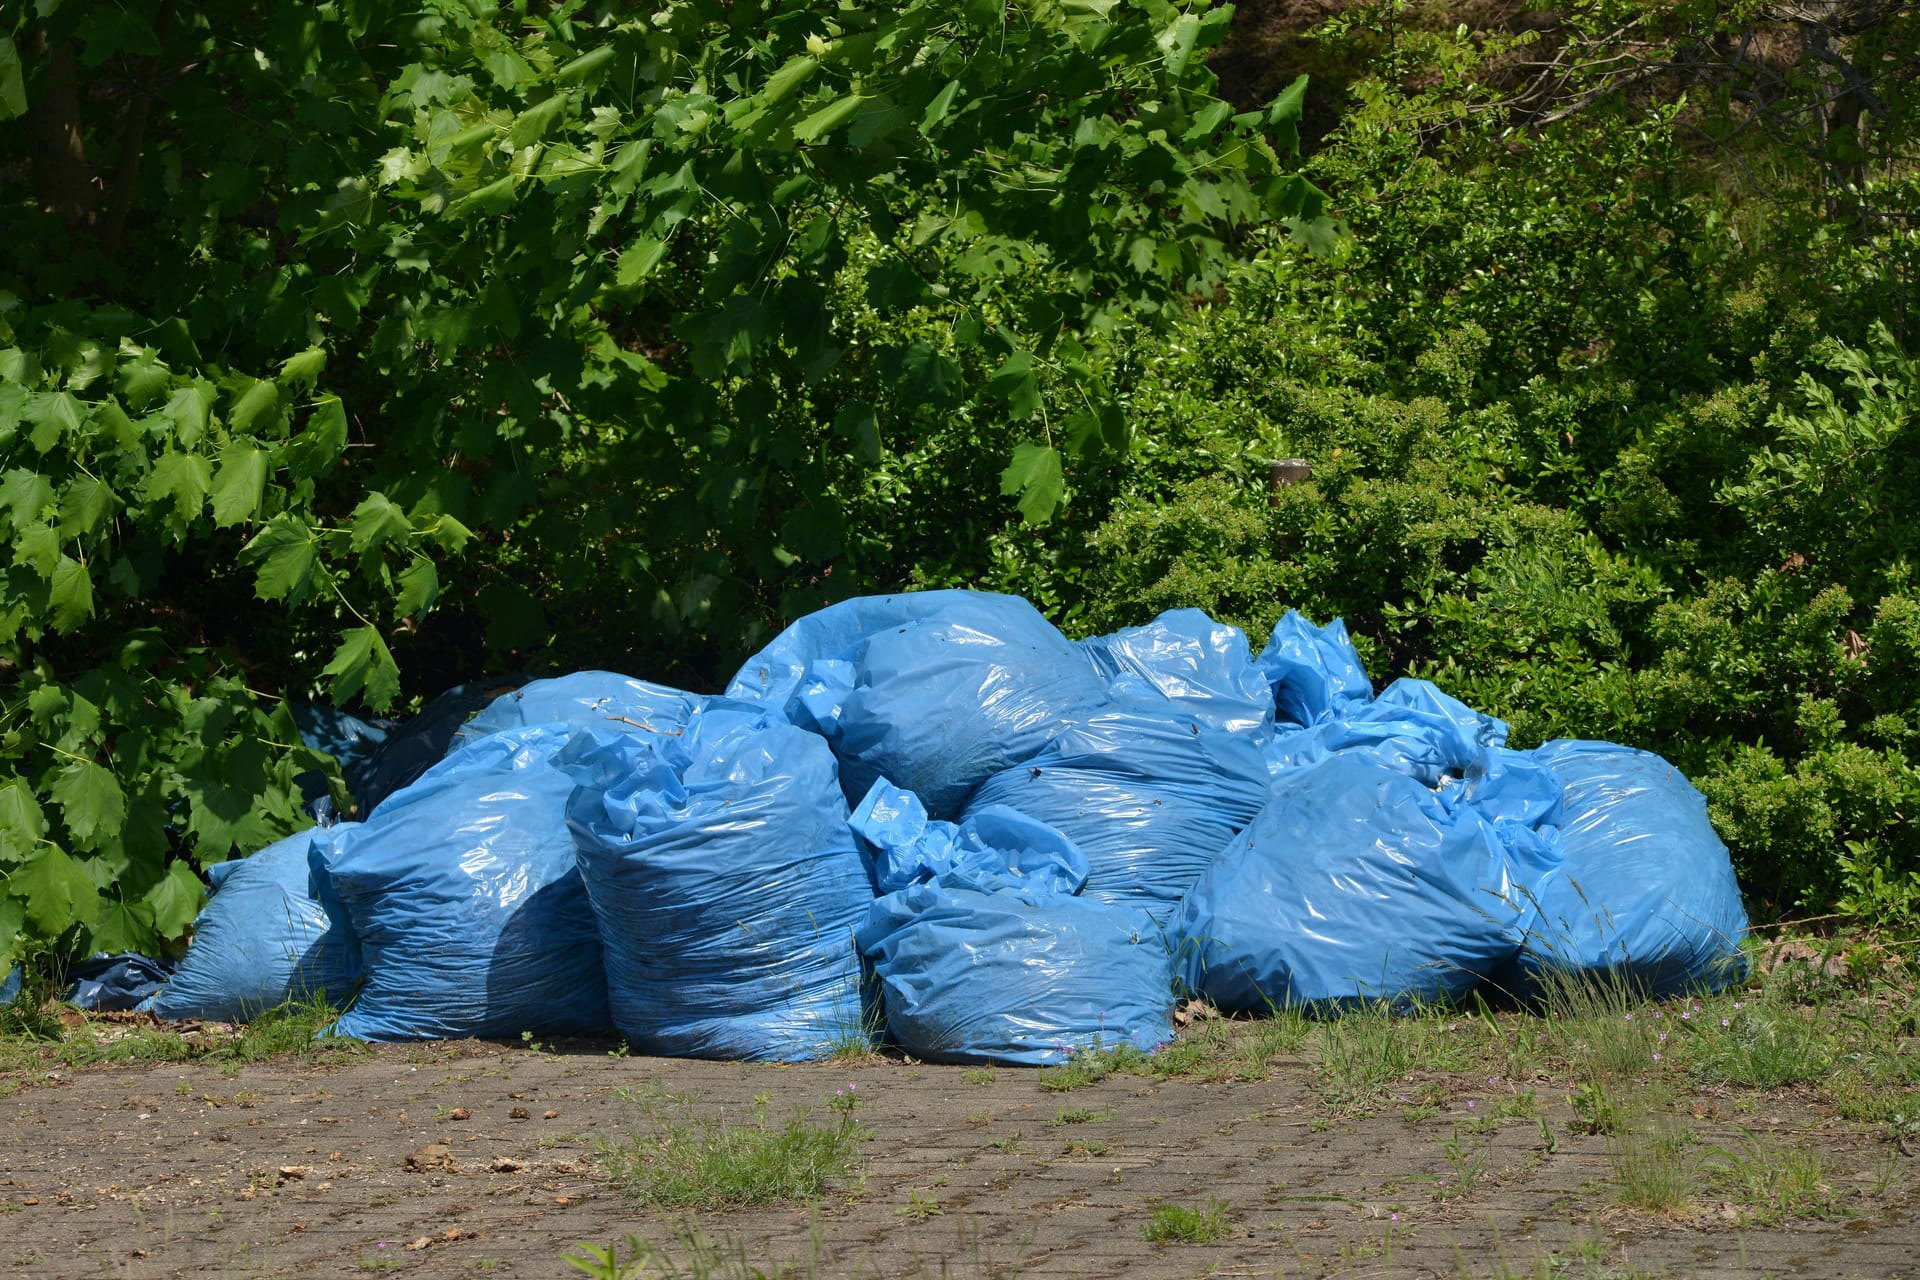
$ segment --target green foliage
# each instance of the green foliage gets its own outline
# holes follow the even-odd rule
[[[814,1201],[849,1173],[864,1133],[848,1108],[840,1108],[831,1124],[813,1124],[805,1114],[796,1114],[780,1125],[770,1124],[762,1109],[750,1124],[736,1124],[694,1116],[673,1119],[649,1112],[652,1132],[634,1134],[624,1142],[602,1142],[599,1151],[613,1181],[639,1205],[707,1209]]]
[[[982,523],[1047,522],[1070,501],[1077,472],[1112,466],[1131,438],[1102,353],[1220,281],[1260,224],[1325,239],[1321,193],[1289,166],[1305,84],[1247,112],[1220,100],[1204,61],[1232,10],[1165,0],[1070,0],[1017,6],[674,3],[643,14],[613,3],[266,6],[135,0],[123,6],[15,5],[0,20],[0,117],[27,117],[0,137],[9,235],[0,257],[0,747],[0,970],[24,950],[158,949],[181,938],[200,896],[191,869],[260,847],[302,824],[295,775],[330,765],[301,746],[282,699],[316,695],[385,710],[475,670],[547,661],[710,680],[784,617],[864,587],[899,585],[922,544],[953,545],[939,502],[963,499]]]

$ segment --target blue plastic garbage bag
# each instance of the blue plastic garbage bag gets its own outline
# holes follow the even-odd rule
[[[1388,764],[1434,788],[1449,778],[1462,778],[1487,768],[1487,751],[1504,745],[1509,729],[1503,721],[1472,709],[1426,680],[1402,677],[1369,702],[1344,702],[1335,717],[1300,730],[1279,729],[1266,749],[1267,768],[1276,778],[1290,769],[1309,766],[1339,753],[1363,754],[1383,764]]]
[[[1557,827],[1562,853],[1558,868],[1527,886],[1539,911],[1507,984],[1520,996],[1538,995],[1545,971],[1615,976],[1656,998],[1694,989],[1720,989],[1745,979],[1747,967],[1739,946],[1748,921],[1726,848],[1711,826],[1704,798],[1676,768],[1653,753],[1602,742],[1565,740],[1548,743],[1531,754],[1558,776],[1566,789]]]
[[[1162,936],[1146,912],[1050,892],[999,877],[951,872],[878,898],[860,929],[858,942],[878,981],[890,1037],[916,1057],[935,1062],[980,1062],[1043,1066],[1062,1063],[1078,1051],[1129,1044],[1147,1051],[1172,1039],[1171,972]]]
[[[470,718],[494,702],[497,697],[525,682],[518,676],[504,676],[467,682],[450,688],[426,703],[420,713],[394,729],[376,751],[362,788],[355,791],[359,816],[365,816],[391,795],[408,786],[448,755],[461,728]]]
[[[1309,726],[1341,715],[1346,708],[1372,697],[1372,686],[1341,618],[1318,628],[1293,609],[1288,611],[1276,624],[1255,665],[1266,676],[1276,707],[1276,720],[1280,725]]]
[[[0,1008],[12,1005],[19,995],[23,987],[23,972],[16,963],[9,971],[4,978],[0,980]]]
[[[601,946],[564,815],[575,782],[550,759],[576,732],[571,726],[556,724],[505,731],[463,747],[379,806],[366,821],[314,846],[310,858],[315,896],[350,930],[365,974],[359,996],[337,1024],[338,1034],[373,1040],[518,1036],[522,1033],[599,1034],[610,1030]]]
[[[400,726],[398,722],[384,719],[366,720],[330,706],[311,704],[294,709],[294,717],[304,744],[311,749],[325,752],[333,757],[350,793],[357,798],[368,795],[381,750],[389,738]],[[306,799],[313,801],[319,793],[309,791]]]
[[[345,824],[299,832],[247,857],[216,864],[208,870],[213,892],[194,923],[192,944],[165,987],[144,1005],[159,1018],[245,1021],[284,1003],[323,998],[336,1005],[345,1003],[358,977],[358,958],[345,929],[337,925],[310,892],[310,849],[315,843],[328,844],[357,825]]]
[[[1231,733],[1202,724],[1161,699],[1157,707],[1134,697],[1122,707],[1086,718],[1061,732],[1045,751],[988,779],[975,793],[966,814],[987,806],[1006,806],[1040,820],[1071,838],[1087,856],[1089,872],[1083,896],[1112,905],[1143,908],[1163,925],[1200,875],[1266,803],[1269,780],[1258,742],[1250,735]]]
[[[532,724],[563,722],[585,726],[603,726],[612,732],[673,734],[681,730],[706,699],[701,696],[611,672],[588,670],[553,678],[535,680],[498,697],[457,731],[454,741],[459,746],[489,734]]]
[[[917,796],[882,779],[877,781],[851,815],[850,826],[874,851],[874,880],[881,893],[888,893],[956,871],[972,876],[1003,876],[1047,891],[1072,895],[1080,890],[1088,878],[1088,858],[1069,838],[1045,823],[1013,809],[996,805],[975,806],[959,824],[930,819]]]
[[[651,1054],[762,1061],[809,1061],[867,1041],[867,1026],[853,932],[874,897],[869,867],[850,829],[833,756],[822,739],[755,708],[719,706],[698,713],[680,737],[628,736],[598,744],[582,738],[561,759],[579,785],[567,813],[603,942],[613,1021],[635,1050]]]
[[[1099,674],[1110,681],[1127,674],[1144,679],[1178,710],[1209,727],[1252,736],[1262,744],[1273,733],[1274,696],[1265,673],[1255,665],[1246,637],[1237,627],[1215,621],[1198,608],[1167,611],[1148,624],[1077,642]]]
[[[881,776],[915,792],[936,818],[956,817],[971,790],[994,773],[1038,753],[1059,728],[1106,704],[1106,686],[1082,654],[1024,599],[960,590],[909,596],[863,598],[838,604],[791,627],[736,675],[728,694],[759,700],[827,736],[841,765],[841,779],[849,802],[857,802]]]
[[[1343,754],[1276,780],[1267,807],[1191,889],[1171,929],[1178,971],[1186,987],[1226,1010],[1256,1012],[1291,1006],[1335,1006],[1384,999],[1399,1005],[1461,998],[1516,954],[1527,910],[1513,882],[1510,855],[1490,824],[1464,803],[1460,785],[1437,793],[1396,767],[1356,754]]]
[[[97,955],[70,967],[67,972],[70,984],[63,998],[68,1003],[82,1009],[105,1012],[132,1010],[160,990],[171,971],[171,966],[164,961],[132,952]]]

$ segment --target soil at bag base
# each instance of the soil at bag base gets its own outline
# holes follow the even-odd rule
[[[1263,1081],[1209,1083],[1118,1074],[1067,1093],[1046,1092],[1033,1070],[972,1071],[878,1057],[798,1067],[613,1057],[605,1044],[526,1048],[455,1043],[382,1047],[324,1066],[293,1057],[224,1072],[217,1062],[93,1068],[24,1080],[0,1104],[0,1273],[26,1277],[325,1276],[385,1271],[436,1275],[577,1275],[562,1256],[579,1241],[614,1243],[632,1232],[665,1249],[686,1274],[864,1276],[1920,1276],[1920,1162],[1868,1129],[1826,1117],[1808,1096],[1777,1090],[1736,1116],[1724,1097],[1678,1095],[1701,1143],[1737,1150],[1755,1134],[1814,1145],[1841,1210],[1760,1225],[1709,1195],[1679,1217],[1620,1209],[1611,1193],[1607,1138],[1580,1134],[1563,1085],[1456,1077],[1421,1078],[1431,1112],[1411,1119],[1404,1108],[1343,1120],[1311,1088],[1311,1063],[1282,1058]],[[697,1213],[639,1209],[609,1182],[594,1143],[649,1128],[633,1090],[673,1118],[784,1119],[804,1107],[824,1122],[835,1091],[856,1085],[866,1138],[847,1184],[810,1205]],[[1227,1234],[1211,1243],[1151,1242],[1142,1236],[1156,1205],[1204,1206],[1223,1204]],[[1539,1115],[1488,1122],[1489,1111],[1525,1088],[1538,1091]],[[737,1257],[703,1269],[684,1242],[689,1230]]]

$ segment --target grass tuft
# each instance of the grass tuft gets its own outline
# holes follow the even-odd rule
[[[1155,1208],[1141,1233],[1145,1240],[1156,1243],[1210,1243],[1225,1237],[1231,1232],[1227,1220],[1227,1203],[1210,1199],[1203,1207],[1190,1207],[1175,1205],[1162,1205]]]
[[[848,1175],[864,1131],[844,1109],[828,1124],[813,1124],[804,1110],[778,1125],[769,1123],[764,1104],[756,1108],[754,1122],[742,1125],[701,1117],[663,1118],[649,1108],[652,1129],[621,1142],[601,1142],[597,1148],[613,1182],[639,1206],[715,1209],[814,1201]]]

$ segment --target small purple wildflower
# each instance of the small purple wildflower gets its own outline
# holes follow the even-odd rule
[[[1662,1031],[1658,1036],[1658,1040],[1663,1043],[1667,1040],[1668,1036],[1666,1032]]]
[[[1468,1099],[1466,1103],[1468,1109],[1473,1109],[1478,1105],[1475,1099]]]
[[[1681,1016],[1683,1020],[1690,1020],[1692,1016],[1692,1011],[1683,1011]]]
[[[1720,1024],[1723,1028],[1730,1026],[1730,1019],[1724,1018],[1720,1020]]]
[[[1662,1056],[1660,1053],[1656,1052],[1652,1055],[1653,1060],[1657,1062],[1661,1060]]]
[[[1738,1001],[1734,1001],[1732,1007],[1736,1011],[1742,1008],[1742,1003]]]
[[[1634,1016],[1631,1012],[1625,1013],[1625,1021],[1631,1022]]]
[[[1656,1019],[1660,1019],[1664,1017],[1663,1011],[1655,1010],[1653,1015]]]
[[[1396,1222],[1400,1220],[1400,1214],[1396,1212],[1391,1215],[1391,1219]]]

